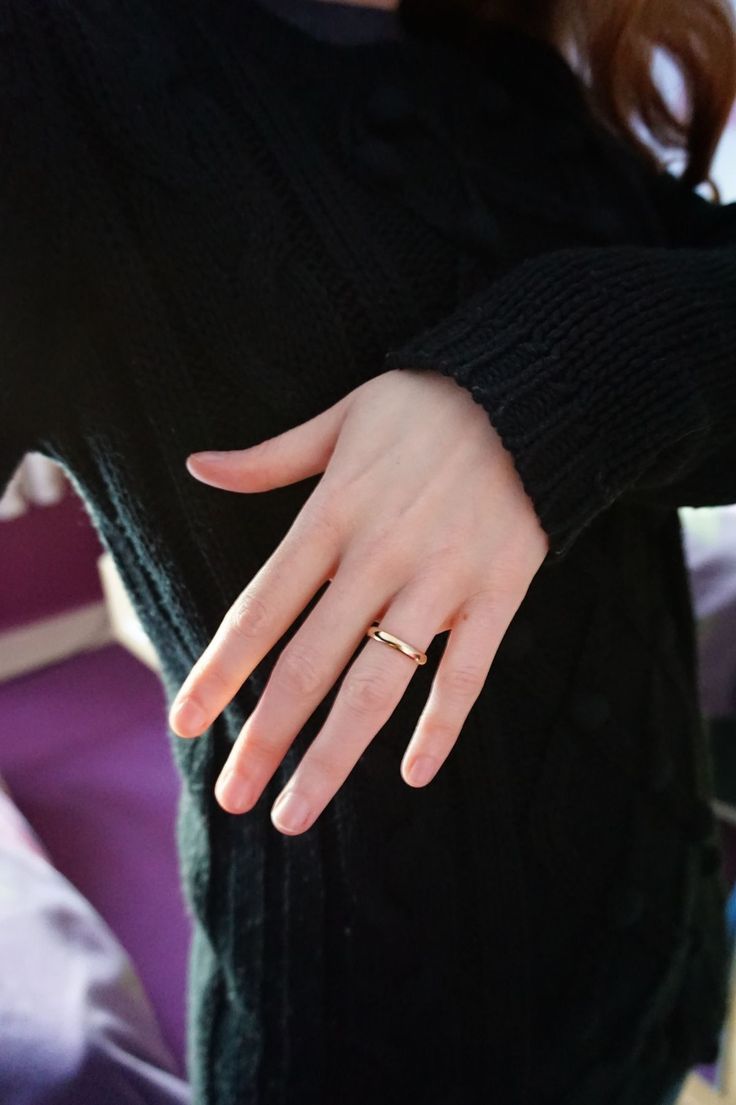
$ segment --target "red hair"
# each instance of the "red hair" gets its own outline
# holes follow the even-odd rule
[[[692,187],[708,179],[713,157],[733,107],[736,94],[736,21],[730,0],[401,0],[401,6],[434,20],[500,19],[553,42],[581,77],[587,89],[591,107],[602,122],[660,168],[669,153],[684,155],[683,179]],[[676,67],[682,82],[682,104],[677,107],[662,89],[655,74],[655,58],[661,53]]]
[[[708,179],[713,158],[736,98],[736,24],[730,0],[558,0],[547,5],[556,9],[556,33],[569,36],[589,87],[592,105],[611,128],[659,165],[669,149],[685,155],[684,180],[692,186]],[[659,50],[675,65],[681,79],[684,103],[677,110],[660,89],[654,71],[654,58]]]

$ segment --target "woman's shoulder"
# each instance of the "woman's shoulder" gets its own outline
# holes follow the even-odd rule
[[[140,95],[153,80],[161,51],[150,51],[155,5],[145,0],[45,0],[0,0],[0,133],[0,146],[6,171],[42,172],[49,185],[79,156],[90,133],[90,119],[96,114],[105,115],[108,128],[114,127],[113,114],[125,114],[119,92],[125,85],[131,96],[137,81]]]
[[[192,130],[207,118],[221,117],[223,103],[237,98],[239,113],[258,110],[237,84],[249,75],[257,83],[273,78],[293,59],[314,73],[310,48],[319,42],[254,0],[197,2],[180,0],[175,4],[157,0],[0,0],[0,151],[6,164],[21,158],[41,176],[64,182],[68,198],[87,173],[107,162],[181,185],[198,177]]]

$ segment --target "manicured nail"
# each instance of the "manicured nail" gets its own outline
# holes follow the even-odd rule
[[[298,832],[306,827],[311,815],[310,807],[305,798],[294,791],[287,791],[282,794],[273,806],[271,817],[277,828],[290,832]]]
[[[190,699],[184,699],[182,702],[172,707],[172,717],[178,730],[194,733],[202,729],[207,721],[207,717],[203,709]]]
[[[412,762],[407,771],[406,775],[406,779],[409,784],[417,787],[424,786],[435,774],[437,765],[434,758],[426,755],[420,755]]]
[[[215,786],[215,794],[219,802],[230,809],[238,812],[243,811],[253,803],[254,789],[252,782],[243,778],[232,769],[228,768],[219,777]]]

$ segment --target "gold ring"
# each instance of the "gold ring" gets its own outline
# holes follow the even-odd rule
[[[369,636],[398,650],[416,661],[417,665],[422,665],[426,663],[427,659],[427,654],[419,650],[384,630],[380,629],[378,622],[374,622],[367,631],[366,635]]]

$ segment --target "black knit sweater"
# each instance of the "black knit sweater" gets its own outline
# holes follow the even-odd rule
[[[412,792],[397,769],[447,637],[439,633],[397,710],[311,831],[290,839],[273,829],[267,811],[328,712],[333,691],[302,731],[253,812],[235,818],[215,804],[213,782],[288,633],[202,738],[188,743],[168,734],[183,783],[178,829],[184,890],[195,923],[190,986],[190,1069],[197,1102],[220,1105],[404,1103],[411,1094],[424,1104],[655,1105],[678,1074],[712,1054],[725,1005],[723,887],[709,806],[710,766],[697,696],[691,607],[676,507],[736,502],[736,207],[711,205],[667,174],[658,174],[592,119],[582,85],[553,49],[510,28],[486,27],[467,41],[398,19],[376,37],[376,12],[329,13],[355,31],[350,41],[318,36],[282,11],[287,1],[195,0],[1,0],[0,14],[0,488],[27,449],[59,460],[80,492],[159,654],[169,702],[232,602],[280,540],[317,480],[250,497],[218,492],[191,479],[183,462],[191,451],[244,447],[307,419],[386,367],[431,367],[451,375],[482,404],[510,452],[552,545],[502,643],[485,686],[448,761],[429,788]]]

